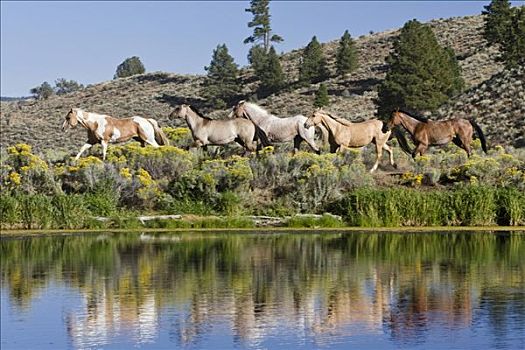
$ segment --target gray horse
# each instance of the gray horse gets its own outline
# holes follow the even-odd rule
[[[224,145],[235,141],[242,146],[245,150],[250,152],[259,150],[261,146],[265,147],[270,145],[267,137],[264,131],[251,121],[245,119],[239,118],[224,120],[213,120],[204,116],[191,105],[182,104],[176,108],[169,116],[170,119],[178,118],[185,119],[191,131],[194,141],[193,147],[200,147],[210,145]]]
[[[314,140],[315,134],[315,128],[305,128],[304,124],[308,118],[302,115],[297,115],[292,117],[280,118],[270,113],[261,107],[253,103],[245,101],[240,101],[233,109],[229,116],[243,117],[250,120],[259,126],[266,134],[271,142],[281,142],[294,141],[294,152],[298,151],[303,140],[319,155],[320,151]],[[328,131],[321,124],[319,128],[323,134],[323,140],[328,140]]]

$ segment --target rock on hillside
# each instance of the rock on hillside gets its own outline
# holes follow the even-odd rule
[[[437,114],[440,118],[460,117],[465,118],[474,118],[482,127],[492,144],[509,144],[515,147],[525,147],[525,67],[519,67],[510,71],[505,70],[459,96],[440,108]]]
[[[25,141],[41,151],[51,150],[77,151],[85,139],[85,131],[75,130],[67,134],[61,133],[60,126],[69,108],[78,107],[91,111],[122,117],[141,115],[159,119],[162,125],[169,125],[167,115],[173,107],[181,103],[190,103],[203,108],[202,88],[203,76],[180,75],[158,72],[114,80],[90,86],[81,91],[62,96],[54,96],[44,101],[2,102],[0,122],[2,146]],[[356,44],[359,54],[360,68],[346,78],[332,78],[325,82],[329,90],[331,102],[329,109],[336,114],[353,120],[372,118],[377,110],[374,101],[377,96],[377,86],[384,79],[387,68],[385,61],[399,30],[392,30],[356,38]],[[495,62],[497,50],[487,46],[482,36],[483,19],[481,15],[436,20],[429,22],[441,44],[452,46],[457,54],[467,86],[477,86],[501,71],[503,66]],[[289,90],[256,102],[275,114],[283,116],[311,113],[313,107],[314,94],[318,87],[293,88],[293,83],[297,78],[301,50],[295,50],[281,56],[284,70],[291,84]],[[249,97],[255,86],[252,70],[244,67],[242,77],[245,97]],[[334,56],[339,40],[335,40],[322,45],[328,59],[331,72],[335,72]],[[213,117],[225,117],[228,111],[204,111]],[[488,128],[488,138],[493,137],[492,129]],[[507,121],[507,115],[502,113],[501,118]],[[484,129],[484,119],[479,122]]]

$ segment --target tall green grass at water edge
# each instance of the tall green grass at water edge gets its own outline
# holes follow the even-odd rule
[[[363,227],[432,226],[479,226],[502,225],[525,225],[525,194],[516,188],[500,188],[478,185],[466,185],[451,189],[418,190],[407,188],[389,188],[385,189],[363,188],[354,190],[341,200],[333,205],[332,212],[343,216],[348,225]]]
[[[466,185],[448,189],[421,190],[403,187],[397,188],[360,188],[349,192],[341,199],[329,205],[330,213],[341,215],[345,221],[335,226],[344,225],[362,227],[440,226],[462,226],[525,225],[525,194],[517,188],[500,188],[478,185]],[[105,223],[94,220],[93,216],[106,215],[121,219],[111,221],[111,228],[137,228],[144,227],[130,212],[120,211],[113,201],[90,194],[31,195],[23,194],[12,196],[1,194],[0,199],[0,211],[2,227],[34,229],[57,228],[55,229],[106,228]],[[245,218],[230,217],[232,219],[208,220],[204,225],[180,221],[175,222],[165,227],[253,227]],[[316,221],[307,225],[292,219],[289,225],[301,227],[335,227],[333,222]],[[147,227],[164,227],[153,221],[148,223]]]

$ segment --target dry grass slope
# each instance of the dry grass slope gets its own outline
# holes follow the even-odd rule
[[[44,101],[2,102],[0,123],[2,147],[22,141],[33,146],[36,151],[44,152],[49,149],[71,152],[78,150],[85,137],[85,131],[77,130],[64,134],[60,129],[62,119],[71,107],[78,107],[91,111],[122,117],[137,115],[157,118],[163,127],[168,124],[167,116],[172,108],[181,103],[190,103],[203,108],[205,102],[201,96],[203,76],[184,75],[156,72],[122,79],[114,80],[90,86],[81,91],[63,96],[54,96]],[[470,89],[466,93],[443,108],[440,115],[447,116],[462,112],[475,117],[486,131],[489,140],[500,143],[518,145],[514,140],[523,139],[523,115],[525,100],[523,94],[523,70],[516,73],[502,73],[502,66],[494,60],[498,50],[487,47],[481,33],[483,22],[482,15],[435,20],[430,23],[441,44],[452,46],[455,50],[462,68],[465,81]],[[398,30],[393,30],[360,37],[356,41],[360,57],[360,68],[345,79],[332,78],[325,82],[329,90],[331,102],[329,109],[338,115],[351,119],[367,119],[373,117],[376,110],[374,100],[377,96],[377,86],[384,78],[387,67],[385,59],[389,53]],[[318,87],[313,87],[292,89],[257,102],[277,115],[307,114],[313,109],[314,93]],[[300,50],[295,50],[283,55],[282,60],[284,69],[292,83],[297,78]],[[246,67],[242,72],[244,91],[247,96],[255,84],[252,71]],[[335,72],[334,54],[337,47],[337,40],[322,45],[328,57],[331,71]],[[225,117],[227,111],[205,111],[213,117]],[[496,84],[504,95],[492,93]],[[513,96],[504,89],[511,85]],[[485,110],[485,106],[493,106],[491,110]]]

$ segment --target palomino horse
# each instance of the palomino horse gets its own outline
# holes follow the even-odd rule
[[[82,153],[96,144],[101,143],[103,150],[103,158],[105,161],[108,143],[118,143],[127,141],[133,139],[140,142],[143,147],[147,144],[157,147],[161,145],[168,145],[169,141],[159,126],[156,120],[137,116],[123,119],[118,119],[105,115],[84,111],[78,108],[72,108],[68,113],[62,126],[62,130],[66,131],[67,127],[74,128],[78,124],[87,129],[88,139],[74,159],[78,160]]]
[[[245,101],[240,101],[233,109],[229,117],[235,116],[241,118],[245,118],[250,120],[259,126],[268,135],[268,139],[273,142],[281,142],[294,141],[294,152],[298,151],[301,143],[304,140],[318,155],[321,151],[314,141],[315,133],[315,128],[308,129],[303,126],[307,118],[302,115],[297,115],[292,117],[280,118],[270,113],[259,106],[253,103]],[[323,139],[327,139],[327,130],[321,126],[320,128],[323,135]]]
[[[185,119],[191,131],[194,141],[193,146],[222,145],[235,141],[248,151],[257,151],[261,146],[266,147],[270,144],[264,131],[251,121],[239,118],[224,120],[213,120],[204,116],[191,105],[182,104],[176,108],[170,115],[170,119],[179,118]]]
[[[400,124],[410,135],[416,147],[413,151],[411,151],[403,135],[399,135],[400,145],[406,153],[411,153],[413,157],[424,154],[430,145],[445,145],[451,141],[459,147],[465,150],[470,158],[471,152],[471,144],[474,128],[480,139],[483,151],[487,154],[487,147],[484,135],[478,124],[473,120],[458,118],[440,121],[433,121],[421,116],[417,116],[406,111],[396,110],[391,115],[384,128],[390,130]]]
[[[305,129],[313,126],[322,125],[328,129],[330,146],[332,152],[342,151],[344,147],[349,148],[363,147],[373,142],[376,146],[376,161],[370,172],[376,171],[382,154],[382,149],[384,149],[389,153],[391,165],[396,166],[394,161],[392,148],[386,144],[391,134],[390,130],[385,133],[382,132],[383,123],[379,120],[373,119],[357,123],[353,123],[345,119],[335,117],[328,113],[321,110],[317,110],[308,118],[304,124]]]

